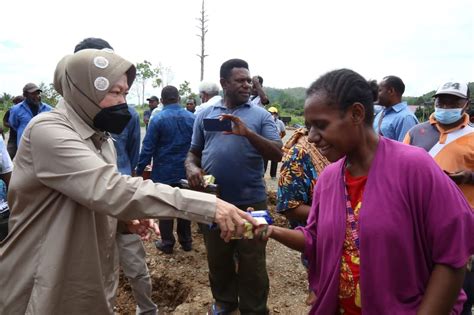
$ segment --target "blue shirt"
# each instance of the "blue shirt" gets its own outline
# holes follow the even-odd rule
[[[162,111],[156,114],[150,122],[143,142],[138,164],[137,169],[137,175],[142,175],[144,169],[150,162],[153,157],[153,163],[151,175],[151,179],[155,182],[167,184],[178,184],[180,180],[186,178],[184,163],[190,147],[194,120],[194,115],[186,110],[176,103],[164,106]]]
[[[123,131],[119,134],[111,134],[114,141],[114,145],[116,149],[117,155],[117,163],[118,171],[122,174],[126,175],[130,175],[135,168],[138,162],[140,142],[140,119],[138,114],[134,108],[130,106],[127,106],[132,116],[131,120],[129,122]]]
[[[31,110],[25,100],[20,103],[13,106],[10,111],[9,121],[10,127],[17,131],[17,146],[18,146],[22,136],[22,134],[29,122],[34,116]],[[38,114],[43,112],[47,112],[52,110],[51,106],[45,103],[41,103],[38,110]]]
[[[198,113],[194,124],[193,137],[191,147],[193,151],[202,152],[201,162],[203,170],[215,177],[220,189],[220,198],[235,205],[246,205],[266,200],[266,193],[263,178],[263,160],[261,155],[245,137],[225,134],[221,132],[208,132],[203,129],[203,118],[217,118],[222,114],[232,114],[240,118],[250,130],[271,141],[281,141],[276,124],[270,113],[263,108],[247,103],[232,109],[225,107],[222,100]]]
[[[418,120],[416,117],[409,109],[406,102],[402,102],[392,106],[384,109],[376,115],[373,123],[373,127],[377,133],[381,133],[384,137],[392,139],[398,141],[402,142],[407,132],[414,126],[418,124]],[[383,114],[383,117],[381,126],[379,131],[379,121]]]

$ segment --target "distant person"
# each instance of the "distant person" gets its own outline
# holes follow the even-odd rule
[[[144,139],[137,167],[137,175],[141,176],[146,166],[153,160],[153,164],[150,178],[153,182],[167,184],[173,187],[180,187],[180,180],[186,178],[184,162],[190,147],[194,120],[194,115],[190,112],[181,107],[179,93],[176,87],[172,86],[167,86],[162,89],[161,96],[161,101],[163,105],[163,110],[158,113],[150,122],[149,128]],[[174,224],[174,219],[159,219],[159,226],[162,239],[155,242],[157,249],[166,254],[172,254],[176,239],[173,234]],[[178,240],[181,246],[184,251],[192,251],[191,221],[179,217],[177,220],[177,228]]]
[[[255,232],[256,236],[270,237],[293,249],[303,252],[308,261],[310,287],[318,296],[310,311],[311,315],[357,314],[459,314],[466,295],[461,291],[467,258],[474,253],[474,213],[455,183],[448,178],[425,151],[380,136],[373,128],[373,102],[376,97],[376,84],[365,80],[362,76],[348,69],[340,69],[325,73],[308,87],[304,110],[304,118],[310,125],[308,138],[330,162],[318,178],[306,226],[292,230],[274,225],[258,228]]]
[[[268,111],[272,116],[274,120],[278,130],[279,134],[282,139],[285,137],[286,133],[286,128],[284,122],[279,119],[278,110],[277,108],[272,106],[268,110]],[[272,179],[276,179],[278,165],[278,161],[270,161],[270,176]],[[264,173],[266,172],[268,163],[268,160],[264,160]]]
[[[188,98],[186,101],[186,110],[192,113],[195,113],[196,109],[196,100],[193,98]]]
[[[470,109],[467,111],[467,115],[468,114],[470,118],[470,122],[474,124],[474,109]]]
[[[197,114],[201,111],[220,101],[222,98],[219,94],[219,87],[216,83],[212,82],[210,82],[202,81],[199,85],[198,89],[199,91],[199,95],[201,99],[201,105],[197,106],[195,114]]]
[[[17,150],[17,132],[13,129],[11,128],[9,123],[10,111],[12,109],[8,109],[5,114],[3,118],[3,126],[9,128],[9,133],[7,145],[7,150],[9,154],[11,159],[13,160],[16,154]],[[24,100],[24,96],[17,96],[12,99],[13,105],[19,104],[20,103]]]
[[[402,102],[402,96],[405,90],[405,86],[403,82],[399,77],[393,76],[387,76],[380,82],[378,90],[378,104],[384,106],[384,109],[375,116],[373,126],[376,132],[387,138],[402,142],[409,129],[418,124],[418,120],[414,114],[410,111],[406,102]]]
[[[120,174],[117,169],[115,148],[109,133],[121,134],[131,118],[126,101],[126,95],[135,78],[136,70],[133,64],[109,50],[86,49],[60,59],[54,75],[54,87],[62,97],[62,106],[50,112],[39,115],[30,122],[21,138],[9,188],[9,203],[11,210],[8,235],[0,247],[0,282],[5,289],[0,290],[1,314],[113,314],[118,272],[116,241],[116,230],[138,233],[146,240],[152,231],[158,232],[156,223],[144,218],[179,217],[209,224],[216,220],[224,240],[229,241],[234,232],[241,236],[245,219],[256,225],[255,219],[232,205],[209,194],[182,190],[140,178]]]
[[[143,116],[143,120],[145,124],[145,127],[148,128],[149,121],[151,117],[153,110],[157,108],[159,103],[159,100],[157,96],[151,96],[151,97],[147,99],[147,100],[149,104],[149,109],[144,111]]]
[[[30,121],[34,117],[40,113],[44,112],[48,112],[52,110],[51,106],[45,103],[41,102],[41,90],[38,86],[33,83],[29,83],[24,86],[23,91],[23,96],[25,99],[21,102],[15,105],[10,109],[9,122],[10,127],[16,131],[17,135],[17,146],[19,145],[23,132]]]
[[[10,211],[7,200],[7,193],[11,175],[13,168],[13,164],[2,137],[0,139],[0,242],[7,236],[8,232],[8,219],[10,215]]]
[[[276,211],[284,216],[288,219],[290,228],[294,229],[299,226],[306,226],[306,224],[312,203],[314,188],[318,178],[325,167],[329,165],[329,161],[319,152],[315,145],[308,141],[308,129],[306,127],[295,130],[291,137],[285,144],[283,148],[284,152],[278,183]],[[305,304],[310,305],[314,304],[316,297],[312,289],[310,289]],[[302,254],[303,265],[307,268],[307,261]]]
[[[270,102],[266,94],[263,89],[263,78],[260,76],[254,76],[252,79],[252,86],[250,99],[250,103],[257,106],[264,107],[270,103]]]
[[[192,142],[186,161],[187,179],[192,189],[203,189],[203,174],[213,175],[219,188],[220,197],[244,210],[251,207],[257,210],[267,209],[267,197],[263,177],[263,159],[280,160],[282,155],[281,149],[282,143],[272,116],[265,109],[250,104],[251,79],[247,62],[240,59],[232,59],[223,63],[220,69],[220,80],[224,93],[224,99],[211,105],[197,114],[193,129]],[[232,240],[229,244],[219,240],[219,230],[204,226],[202,230],[207,251],[210,284],[215,303],[211,305],[211,314],[226,314],[237,309],[243,314],[268,314],[267,301],[269,290],[269,282],[266,267],[265,242],[257,242],[246,240]],[[202,121],[207,118],[231,119],[232,125],[232,132],[211,132],[204,129]],[[235,258],[238,262],[238,270],[236,270]]]
[[[469,97],[469,89],[467,84],[453,81],[449,81],[441,85],[434,96],[435,112],[430,116],[429,120],[412,128],[405,137],[405,143],[423,148],[431,155],[440,167],[460,188],[470,205],[474,210],[474,128],[467,113],[470,104]],[[474,302],[474,274],[471,270],[466,273],[464,288],[468,296],[462,315],[469,314]]]
[[[140,236],[136,234],[118,231],[116,237],[119,258],[119,262],[125,276],[128,280],[135,300],[137,304],[136,311],[136,315],[154,315],[158,313],[157,305],[153,302],[151,297],[152,291],[152,282],[146,262],[146,252]],[[120,174],[127,175],[131,175],[137,165],[140,145],[140,119],[138,114],[132,106],[127,105],[131,118],[121,133],[111,133],[117,156],[117,167]],[[86,38],[75,47],[74,53],[84,49],[108,49],[113,50],[112,46],[106,41],[100,38]]]

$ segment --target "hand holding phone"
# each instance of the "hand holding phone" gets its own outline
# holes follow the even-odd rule
[[[204,130],[206,131],[215,132],[220,132],[224,131],[231,132],[232,130],[232,124],[231,120],[227,119],[211,118],[204,118],[203,121]]]

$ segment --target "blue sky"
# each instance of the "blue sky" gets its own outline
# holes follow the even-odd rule
[[[417,96],[434,89],[445,80],[474,81],[474,0],[431,1],[417,0],[383,1],[368,0],[350,1],[305,1],[207,0],[208,28],[205,79],[218,82],[220,63],[235,56],[249,61],[251,73],[264,77],[264,85],[279,88],[302,86],[306,87],[321,74],[337,68],[346,67],[355,70],[368,79],[380,80],[387,75],[398,75],[406,84],[406,96]],[[107,39],[119,54],[135,63],[149,60],[155,65],[161,64],[172,69],[164,82],[177,86],[187,79],[195,90],[199,82],[199,60],[196,55],[201,50],[196,27],[201,4],[201,0],[145,1],[86,0],[67,3],[49,0],[29,1],[8,1],[2,5],[3,17],[0,32],[0,93],[20,94],[23,85],[29,82],[52,82],[55,65],[65,55],[71,53],[75,44],[84,38],[92,36]],[[159,90],[149,86],[146,95],[158,94]],[[129,102],[134,102],[133,90]]]

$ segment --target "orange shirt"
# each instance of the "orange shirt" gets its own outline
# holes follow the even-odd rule
[[[470,123],[468,114],[464,114],[462,123],[459,125],[450,129],[444,129],[431,114],[429,121],[425,122],[414,127],[408,132],[404,140],[404,143],[424,148],[434,159],[439,166],[444,170],[450,172],[455,172],[465,170],[474,171],[474,126]],[[459,186],[471,207],[474,208],[474,184],[463,184]]]

